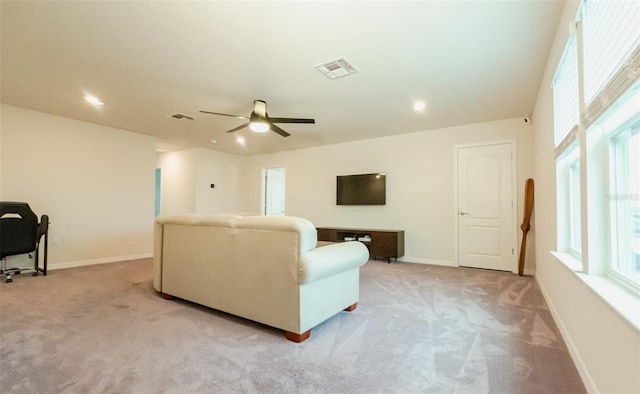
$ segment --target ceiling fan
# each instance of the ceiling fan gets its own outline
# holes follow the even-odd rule
[[[292,123],[315,124],[315,119],[298,118],[269,117],[266,111],[266,102],[262,100],[254,100],[254,108],[249,117],[200,110],[199,112],[209,114],[233,117],[248,120],[249,122],[227,131],[229,133],[239,130],[248,126],[253,132],[266,132],[270,130],[284,137],[290,136],[290,134],[275,124],[276,123]]]

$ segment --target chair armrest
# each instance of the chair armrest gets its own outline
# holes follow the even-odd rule
[[[298,284],[311,282],[364,265],[369,260],[369,253],[367,247],[360,242],[343,242],[314,249],[306,253],[301,257],[300,264],[298,268]]]
[[[49,225],[49,219],[48,215],[42,215],[41,218],[39,225],[38,223],[37,234],[37,240],[39,243],[39,241],[43,235],[47,234]]]

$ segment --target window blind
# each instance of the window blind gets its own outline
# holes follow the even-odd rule
[[[570,35],[552,83],[554,104],[554,143],[557,148],[578,123],[579,119],[578,70],[577,45],[575,35]]]
[[[582,13],[584,41],[584,100],[586,107],[590,104],[607,84],[631,57],[634,50],[640,43],[640,1],[636,0],[584,0]]]

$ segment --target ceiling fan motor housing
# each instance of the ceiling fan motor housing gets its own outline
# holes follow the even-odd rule
[[[251,123],[256,122],[264,122],[268,123],[268,116],[265,112],[265,115],[263,116],[253,111],[250,116],[250,121]]]

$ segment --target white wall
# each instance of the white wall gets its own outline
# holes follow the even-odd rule
[[[0,200],[28,202],[37,215],[48,214],[50,219],[49,265],[55,267],[120,260],[150,255],[152,250],[155,139],[151,137],[2,104],[0,124],[1,141]],[[59,244],[52,242],[55,237]]]
[[[161,169],[161,214],[169,214],[191,212],[204,214],[218,212],[224,212],[228,213],[242,211],[239,195],[239,184],[242,180],[240,173],[243,163],[243,157],[201,148],[193,148],[179,151],[158,154],[157,167]],[[211,188],[212,183],[215,187]]]
[[[260,212],[262,168],[286,167],[286,215],[306,217],[317,226],[336,226],[393,229],[405,230],[405,261],[453,264],[455,243],[454,224],[457,217],[454,212],[454,145],[514,139],[516,141],[518,169],[518,224],[522,219],[522,197],[525,180],[533,175],[532,154],[532,127],[518,118],[500,121],[394,136],[273,154],[248,157],[243,193],[246,210]],[[336,175],[387,172],[387,201],[385,206],[336,206],[335,201]]]
[[[220,152],[212,152],[206,149],[198,148],[198,170],[196,178],[196,212],[200,213],[223,212],[237,212],[242,210],[241,203],[239,196],[239,184],[243,180],[240,175],[244,162],[244,158],[240,156],[228,154]],[[212,184],[216,185],[213,189],[209,186]]]
[[[535,132],[534,144],[535,178],[536,182],[535,213],[537,226],[536,247],[537,262],[536,277],[561,329],[588,390],[594,393],[640,393],[640,333],[628,324],[592,291],[572,272],[548,253],[556,248],[556,188],[553,134],[553,100],[550,85],[568,36],[568,24],[576,15],[578,2],[571,1],[566,3],[539,92],[533,115]]]
[[[160,214],[166,214],[195,212],[196,206],[195,188],[196,182],[196,164],[197,162],[196,151],[191,149],[172,152],[161,153],[157,155],[157,162],[156,166],[161,169],[161,195]]]

